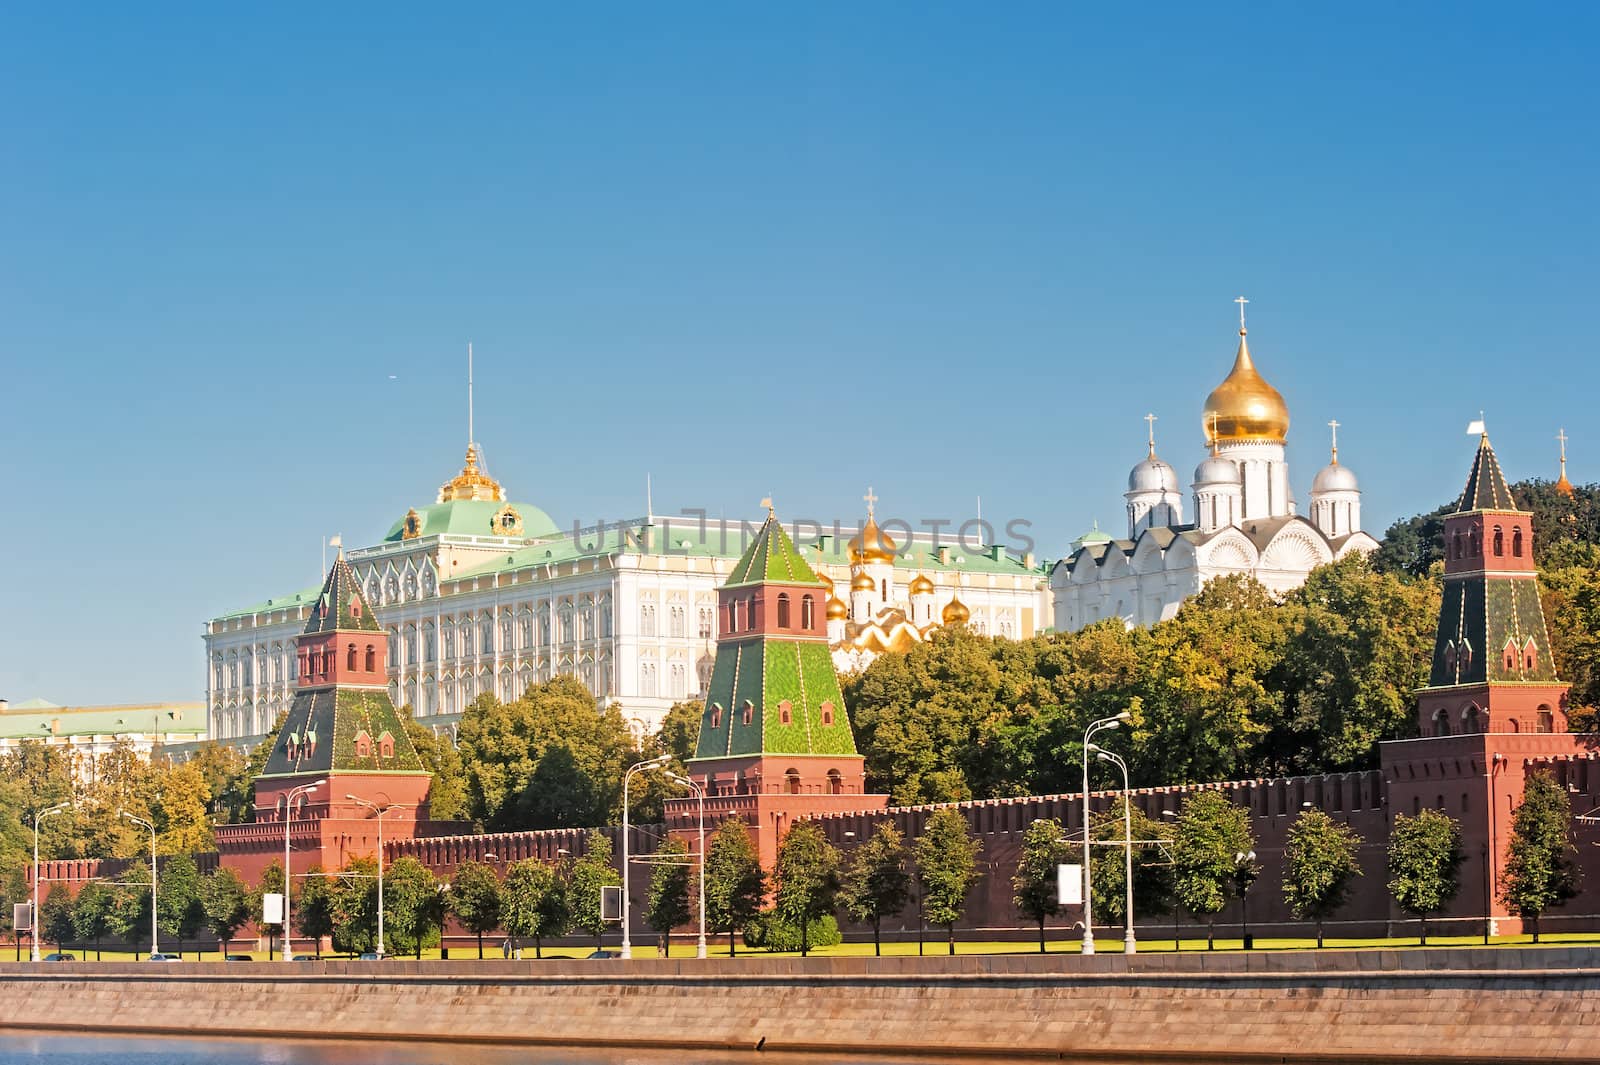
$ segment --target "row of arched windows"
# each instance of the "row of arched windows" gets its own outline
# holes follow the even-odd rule
[[[752,597],[747,599],[732,599],[728,601],[727,616],[727,631],[733,633],[752,630],[756,625],[756,600]],[[791,597],[787,592],[780,592],[776,599],[776,627],[781,630],[794,630]],[[811,631],[815,626],[816,596],[805,594],[800,601],[800,631]]]
[[[1481,535],[1475,526],[1465,533],[1458,529],[1454,533],[1451,541],[1450,556],[1454,559],[1480,556],[1482,552]],[[1490,533],[1491,551],[1494,556],[1501,557],[1505,554],[1505,534],[1502,526],[1496,524]],[[1511,556],[1522,557],[1524,552],[1524,535],[1521,527],[1513,527],[1511,535]]]

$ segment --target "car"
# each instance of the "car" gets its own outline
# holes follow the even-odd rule
[[[368,951],[360,954],[357,960],[362,961],[379,961],[383,960],[384,956],[381,952]]]
[[[290,960],[297,962],[311,962],[320,961],[321,959],[314,955],[310,954],[296,954]]]
[[[227,954],[224,958],[224,962],[253,962],[254,958],[250,955],[246,954]]]
[[[598,949],[585,956],[587,960],[606,960],[617,959],[621,957],[620,951],[612,950]]]
[[[152,962],[177,962],[182,961],[178,955],[157,952],[149,954],[146,960]]]
[[[60,952],[45,955],[42,960],[46,962],[73,962],[77,960],[75,954]]]

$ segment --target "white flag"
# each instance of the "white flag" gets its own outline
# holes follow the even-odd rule
[[[1482,420],[1475,420],[1469,423],[1466,431],[1468,435],[1482,435],[1486,433],[1485,422]]]

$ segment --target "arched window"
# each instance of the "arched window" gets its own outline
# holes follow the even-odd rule
[[[1464,791],[1461,795],[1460,811],[1464,814],[1470,812],[1470,794]]]
[[[1444,796],[1441,794],[1436,796],[1436,809],[1443,811],[1446,809]]]
[[[371,756],[371,740],[369,735],[365,730],[361,730],[356,736],[354,740],[355,757],[360,758],[366,758]]]
[[[330,647],[324,650],[322,657],[322,667],[321,672],[325,675],[329,674],[333,671],[334,650]]]
[[[1493,554],[1497,557],[1502,556],[1504,552],[1504,537],[1502,527],[1498,525],[1493,527],[1492,538],[1492,546]]]
[[[715,729],[720,727],[721,718],[723,709],[720,703],[713,702],[712,705],[712,711],[710,717],[710,728]]]
[[[1475,527],[1469,531],[1468,537],[1470,549],[1470,553],[1472,557],[1477,557],[1481,555],[1481,536],[1478,529]]]
[[[1448,711],[1443,708],[1436,710],[1433,716],[1434,731],[1436,736],[1447,736],[1451,734],[1451,730]]]
[[[1463,534],[1457,529],[1452,538],[1451,557],[1458,559],[1463,558]]]
[[[1462,720],[1462,733],[1475,733],[1483,731],[1482,727],[1480,709],[1475,705],[1470,705],[1463,711]]]
[[[728,615],[727,630],[730,634],[738,632],[738,612],[737,601],[730,601],[728,605]]]
[[[1518,719],[1512,718],[1509,722],[1511,733],[1515,734],[1520,733],[1520,725]]]
[[[379,756],[386,759],[394,757],[394,739],[391,733],[386,731],[379,736]]]
[[[347,649],[347,670],[354,672],[357,667],[357,648],[352,642]]]
[[[753,630],[757,625],[757,600],[753,595],[747,602],[746,609],[746,627]]]
[[[806,630],[811,630],[814,626],[814,596],[807,595],[802,598],[801,613],[802,617],[801,622],[801,627]]]
[[[369,673],[376,672],[375,650],[375,646],[369,643],[366,648],[365,653],[365,670]]]
[[[1512,539],[1512,553],[1514,557],[1522,557],[1523,553],[1523,534],[1520,527],[1513,530]]]
[[[1526,670],[1531,671],[1537,669],[1538,655],[1537,647],[1530,636],[1524,648],[1524,661]]]
[[[830,701],[824,701],[820,707],[822,723],[825,726],[831,726],[834,722],[834,704]]]
[[[792,723],[792,703],[788,700],[782,700],[779,704],[780,723],[784,725],[788,725]]]
[[[754,707],[752,701],[746,700],[744,704],[742,716],[742,724],[749,727],[753,722],[753,717]]]
[[[827,774],[827,793],[831,795],[839,795],[843,793],[842,780],[842,774],[836,769],[830,769]]]
[[[1537,721],[1536,729],[1538,733],[1548,734],[1554,731],[1553,727],[1554,723],[1552,710],[1546,705],[1542,705],[1538,708],[1536,721]]]
[[[790,628],[790,601],[787,593],[779,593],[777,601],[777,626],[782,629]]]
[[[1517,654],[1515,646],[1513,642],[1509,640],[1503,650],[1503,662],[1505,671],[1514,671],[1517,667]]]
[[[801,780],[800,775],[796,769],[790,768],[785,775],[785,789],[788,794],[800,794],[801,790]]]

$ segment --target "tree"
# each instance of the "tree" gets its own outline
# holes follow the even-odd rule
[[[542,957],[542,939],[547,936],[554,937],[565,933],[570,922],[564,883],[554,867],[535,858],[512,863],[501,886],[500,903],[501,925],[508,936],[518,939],[530,937],[535,941],[536,957]]]
[[[1463,860],[1459,823],[1441,812],[1423,808],[1416,816],[1397,814],[1390,833],[1387,857],[1389,878],[1388,888],[1398,906],[1421,919],[1421,944],[1426,944],[1428,914],[1444,908],[1460,890],[1459,867]]]
[[[718,827],[709,844],[705,862],[707,922],[711,931],[729,934],[730,957],[736,954],[735,933],[759,912],[765,892],[765,878],[754,843],[744,822],[731,816]]]
[[[199,774],[209,798],[208,810],[223,824],[242,823],[253,810],[253,779],[247,780],[242,779],[247,768],[246,758],[237,748],[211,741],[201,743],[186,763]],[[270,744],[260,744],[266,747],[270,750]]]
[[[240,928],[248,922],[250,917],[250,900],[248,887],[233,869],[223,865],[201,879],[199,892],[201,906],[207,926],[216,937],[224,954]]]
[[[417,752],[423,766],[431,775],[428,793],[429,812],[432,819],[439,822],[468,819],[467,776],[458,750],[448,739],[419,724],[411,716],[404,716],[404,722],[408,736]]]
[[[486,863],[470,860],[457,865],[452,876],[450,898],[451,909],[464,929],[476,935],[479,960],[483,958],[483,935],[499,927],[501,919],[501,887],[499,879],[492,867]]]
[[[160,871],[157,890],[158,925],[163,934],[177,940],[180,956],[183,943],[195,937],[204,925],[206,918],[200,895],[200,877],[193,858],[185,852],[169,858]]]
[[[277,859],[273,859],[264,869],[260,879],[250,893],[251,920],[258,930],[265,932],[268,938],[269,956],[272,950],[273,938],[279,929],[278,925],[267,925],[265,921],[264,906],[264,897],[269,894],[281,894],[284,889],[284,868]]]
[[[655,737],[656,753],[669,754],[680,764],[694,757],[704,712],[704,705],[698,701],[680,701],[671,706],[664,717]]]
[[[385,948],[377,940],[377,864],[373,858],[362,857],[351,860],[332,882],[331,912],[333,928],[331,939],[334,950],[344,953],[357,954]]]
[[[1064,831],[1058,819],[1037,819],[1025,830],[1019,859],[1012,882],[1014,893],[1012,901],[1019,914],[1037,923],[1040,953],[1046,952],[1045,921],[1059,912],[1057,866],[1068,860],[1068,845],[1062,841]]]
[[[1318,949],[1324,945],[1323,921],[1346,902],[1354,878],[1362,875],[1357,857],[1362,838],[1346,825],[1341,825],[1320,809],[1309,809],[1302,812],[1289,831],[1285,855],[1285,867],[1282,885],[1288,907],[1297,919],[1316,921]]]
[[[1099,843],[1091,847],[1091,887],[1094,913],[1111,923],[1124,921],[1127,902],[1126,881],[1127,859],[1124,844],[1128,827],[1120,802],[1091,817],[1091,838]],[[1172,880],[1170,863],[1157,846],[1139,842],[1164,837],[1163,827],[1151,820],[1135,806],[1131,811],[1134,904],[1136,914],[1155,916],[1169,912],[1172,905]]]
[[[1578,871],[1571,858],[1571,811],[1567,793],[1547,771],[1538,771],[1527,777],[1522,800],[1514,813],[1505,865],[1501,873],[1500,896],[1507,909],[1530,923],[1534,942],[1539,942],[1539,919],[1547,908],[1560,906],[1577,894]]]
[[[149,807],[159,835],[161,851],[177,855],[208,852],[216,849],[209,814],[212,796],[206,779],[198,766],[185,762],[178,765],[155,769],[150,775]]]
[[[70,890],[60,882],[52,884],[40,908],[39,922],[41,937],[46,941],[55,943],[58,951],[62,948],[63,942],[76,936],[73,920],[73,903]]]
[[[612,865],[612,844],[610,839],[597,828],[587,833],[584,853],[575,861],[571,863],[567,878],[567,893],[573,925],[595,937],[597,949],[603,944],[603,936],[608,923],[603,919],[602,902],[603,888],[621,885],[621,876]]]
[[[440,936],[440,916],[443,905],[440,883],[430,870],[413,856],[405,855],[394,861],[385,871],[384,898],[386,950],[400,955],[411,953],[420,959],[422,948],[438,944]]]
[[[827,840],[820,827],[814,821],[801,821],[792,825],[779,846],[774,871],[775,909],[779,916],[800,928],[801,955],[806,956],[809,951],[808,927],[810,923],[834,911],[840,887],[840,855]]]
[[[916,843],[917,876],[921,886],[921,902],[926,919],[947,929],[949,954],[956,954],[954,927],[963,914],[967,894],[980,875],[976,862],[983,845],[970,837],[966,820],[956,809],[945,808],[932,813]]]
[[[118,877],[113,903],[108,916],[108,929],[133,948],[150,929],[151,882],[149,865],[143,862],[135,862]]]
[[[1208,918],[1208,950],[1215,948],[1214,916],[1224,908],[1230,896],[1239,853],[1252,851],[1254,843],[1246,811],[1232,803],[1225,794],[1217,790],[1203,790],[1189,796],[1173,831],[1173,850],[1174,894],[1176,901],[1194,916]]]
[[[875,955],[881,955],[881,923],[883,918],[902,913],[910,899],[910,878],[907,868],[909,853],[903,835],[893,822],[885,820],[878,823],[870,837],[856,847],[850,858],[843,877],[842,896],[846,911],[852,920],[872,923]]]
[[[656,852],[647,896],[646,917],[648,924],[662,936],[663,956],[669,955],[671,930],[690,921],[690,880],[691,866],[688,847],[679,839],[669,837]]]
[[[313,865],[307,872],[293,910],[294,924],[299,935],[311,941],[315,955],[320,958],[323,938],[332,936],[335,927],[336,883],[334,878],[327,876],[320,865]]]
[[[80,942],[94,942],[96,954],[96,960],[100,960],[102,937],[111,931],[112,912],[116,902],[116,891],[99,881],[91,881],[81,888],[74,902],[73,911],[73,921],[75,937]]]

